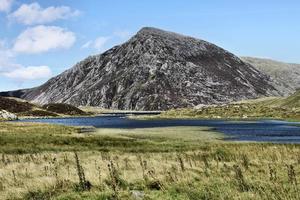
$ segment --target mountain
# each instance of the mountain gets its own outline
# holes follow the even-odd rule
[[[35,88],[1,93],[2,96],[15,96],[41,104],[56,103],[67,103],[77,106],[81,105],[98,106],[105,108],[131,110],[164,110],[183,107],[191,107],[201,104],[216,104],[277,94],[276,89],[271,85],[269,77],[231,53],[215,45],[205,41],[159,29],[146,27],[142,29],[128,41],[121,45],[112,48],[100,55],[91,56],[77,64],[72,68],[53,78],[41,86]]]
[[[289,95],[293,93],[298,89],[300,89],[300,64],[293,64],[280,62],[268,59],[255,58],[251,57],[242,57],[242,60],[254,66],[261,71],[270,76],[271,76],[274,81],[273,82],[274,87],[281,92],[285,96]]]

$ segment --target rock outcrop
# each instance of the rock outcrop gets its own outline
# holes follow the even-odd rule
[[[4,92],[0,94],[4,96],[15,96],[41,104],[56,103],[67,103],[77,106],[84,105],[115,109],[134,110],[166,110],[171,108],[192,107],[201,104],[216,104],[277,94],[276,90],[270,83],[270,77],[250,65],[231,53],[209,42],[154,28],[143,28],[127,42],[119,46],[114,47],[100,55],[91,56],[77,64],[72,68],[53,78],[41,86],[31,89],[8,92]]]
[[[0,110],[0,121],[3,120],[8,121],[13,120],[17,120],[18,118],[16,115],[5,110]]]

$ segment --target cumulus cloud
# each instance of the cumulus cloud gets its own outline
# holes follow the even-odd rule
[[[5,73],[9,72],[13,69],[18,69],[22,67],[21,65],[17,64],[16,64],[12,62],[6,58],[1,57],[0,60],[0,75],[4,75],[2,74]],[[0,51],[0,56],[2,56],[1,53]]]
[[[0,12],[9,12],[13,3],[13,0],[0,0]]]
[[[16,54],[7,47],[7,43],[6,40],[1,40],[0,38],[0,77],[5,77],[11,79],[19,84],[24,82],[25,81],[36,80],[45,78],[49,78],[52,74],[50,68],[46,66],[30,66],[26,67],[20,64],[17,64],[14,60]]]
[[[29,80],[35,80],[44,78],[48,78],[52,75],[50,68],[46,66],[33,66],[25,67],[21,65],[14,62],[14,53],[12,52],[8,49],[4,49],[0,47],[0,76],[1,76],[12,79],[20,83]]]
[[[24,67],[22,66],[10,71],[2,73],[2,75],[8,78],[13,79],[19,82],[21,82],[31,80],[35,80],[40,79],[47,78],[51,77],[52,74],[50,68],[47,66],[34,66]]]
[[[0,39],[0,50],[3,50],[5,48],[6,44],[6,40],[2,39]]]
[[[59,19],[66,19],[75,16],[79,15],[81,13],[77,10],[73,10],[69,7],[65,6],[53,7],[42,8],[38,3],[34,3],[30,4],[24,4],[19,7],[16,11],[9,15],[9,19],[26,25],[42,24],[49,23],[55,21]]]
[[[12,63],[11,60],[14,56],[13,52],[6,48],[5,47],[5,42],[4,40],[0,40],[0,73],[6,72],[10,70],[11,68],[15,68],[19,67],[19,65]]]
[[[13,49],[15,52],[31,54],[46,52],[53,49],[68,49],[73,45],[76,40],[75,34],[60,27],[52,26],[48,26],[40,25],[32,28],[28,28],[19,35],[16,40],[14,44]]]

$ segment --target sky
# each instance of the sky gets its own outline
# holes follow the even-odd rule
[[[273,59],[293,63],[300,63],[300,0],[253,0],[249,1],[233,0],[153,0],[149,1],[135,0],[36,0],[0,0],[0,91],[5,91],[39,86],[50,78],[70,68],[75,64],[88,56],[101,53],[115,45],[121,44],[127,40],[143,27],[154,27],[191,36],[211,42],[239,56],[249,56]]]

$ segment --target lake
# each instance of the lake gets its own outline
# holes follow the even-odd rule
[[[128,129],[133,128],[147,128],[181,126],[196,126],[211,127],[215,130],[222,133],[226,136],[225,140],[244,141],[275,142],[273,143],[300,143],[300,126],[295,126],[300,123],[275,120],[240,121],[213,120],[191,119],[175,119],[139,120],[127,118],[125,114],[116,114],[114,115],[108,115],[93,117],[60,118],[40,119],[32,119],[20,120],[23,122],[38,122],[54,124],[60,124],[72,126],[93,126],[97,128],[124,128]]]

